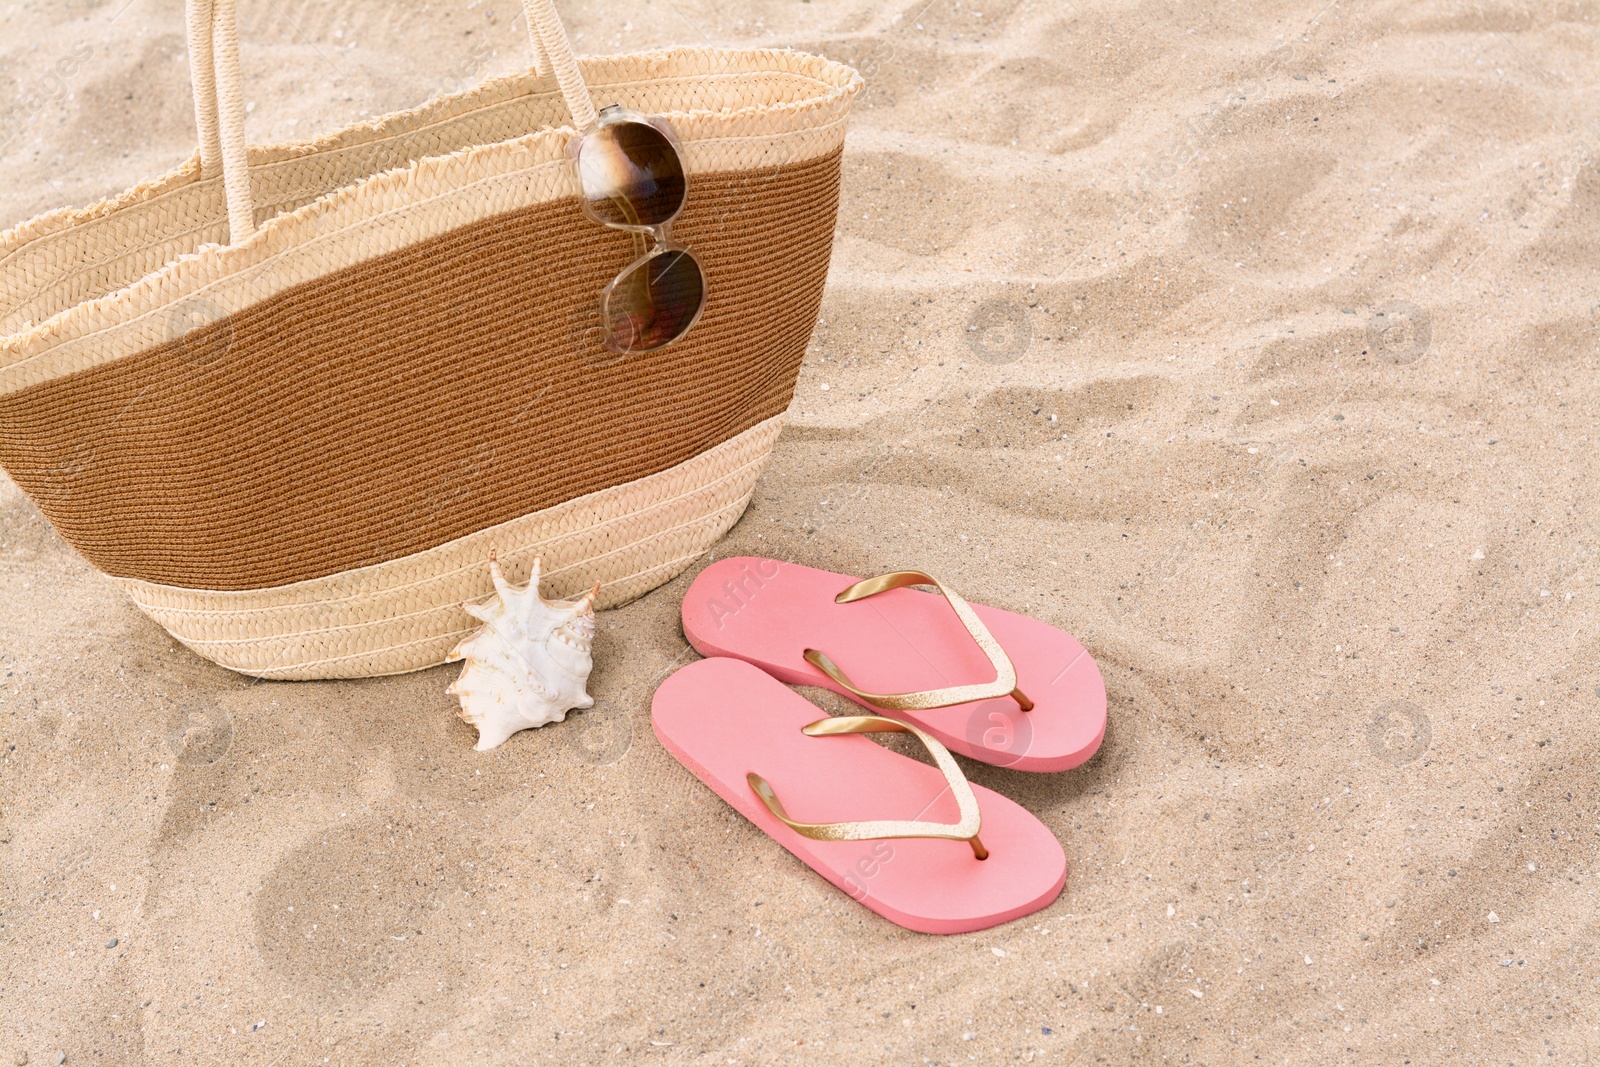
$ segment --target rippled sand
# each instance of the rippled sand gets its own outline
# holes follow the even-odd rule
[[[1078,771],[1039,777],[968,764],[973,779],[1015,797],[1059,832],[1071,867],[1065,893],[1044,913],[982,934],[941,938],[906,933],[853,904],[740,819],[659,748],[647,723],[652,688],[690,653],[676,623],[685,577],[601,619],[593,710],[480,755],[444,693],[454,669],[359,683],[252,684],[187,654],[64,546],[8,480],[0,488],[0,1056],[72,1063],[1126,1063],[1584,1063],[1600,1056],[1597,890],[1595,434],[1600,240],[1600,13],[1590,6],[1499,3],[1160,5],[922,0],[898,9],[856,0],[748,4],[680,0],[654,5],[563,3],[581,51],[705,42],[791,44],[857,63],[871,83],[852,123],[832,283],[787,429],[746,517],[716,552],[768,554],[860,574],[916,564],[979,600],[1039,615],[1084,639],[1108,680],[1112,723],[1101,755]],[[193,143],[178,5],[116,2],[0,10],[0,225],[113,193],[178,162]],[[255,140],[301,138],[525,62],[513,4],[246,3],[245,59]]]

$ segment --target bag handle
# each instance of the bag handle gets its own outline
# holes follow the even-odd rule
[[[250,190],[244,104],[237,37],[237,0],[186,0],[187,37],[202,177],[224,176],[231,243],[238,244],[255,233],[253,196]],[[553,0],[522,0],[535,56],[535,74],[553,71],[576,128],[583,131],[596,124],[598,117]]]
[[[186,5],[187,42],[196,126],[199,138],[202,176],[207,176],[217,172],[220,167],[220,142],[217,124],[211,0],[190,0]]]
[[[249,186],[247,146],[244,136],[244,104],[240,80],[237,37],[236,0],[188,0],[186,17],[197,131],[199,135],[202,177],[214,176],[220,168],[224,178],[232,243],[237,243],[254,233],[254,207]]]
[[[597,124],[598,117],[563,25],[552,0],[521,0],[540,60],[553,69],[576,129],[581,132]]]

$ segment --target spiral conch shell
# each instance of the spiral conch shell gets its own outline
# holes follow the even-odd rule
[[[495,598],[483,604],[463,604],[463,609],[486,625],[459,643],[446,659],[467,661],[461,675],[446,691],[460,699],[460,716],[478,729],[477,751],[496,748],[515,732],[564,719],[568,710],[590,708],[594,702],[585,689],[592,667],[591,647],[596,624],[592,605],[600,583],[578,601],[544,600],[538,591],[543,560],[535,559],[529,582],[521,588],[509,585],[491,551],[490,570],[496,592]]]

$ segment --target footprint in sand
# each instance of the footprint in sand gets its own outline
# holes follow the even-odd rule
[[[463,940],[448,932],[481,919],[473,897],[494,857],[480,828],[465,827],[454,814],[406,806],[383,808],[357,824],[325,830],[289,854],[269,873],[256,896],[254,942],[262,959],[287,987],[327,996],[373,990],[425,963],[431,978],[443,979],[465,972]]]

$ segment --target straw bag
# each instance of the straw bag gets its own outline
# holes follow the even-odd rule
[[[294,679],[375,676],[436,665],[475,623],[458,604],[488,594],[491,549],[518,582],[542,554],[546,594],[568,597],[601,580],[600,607],[621,605],[677,575],[739,519],[779,430],[819,308],[832,242],[846,113],[861,80],[849,67],[792,51],[691,48],[576,61],[549,0],[527,0],[536,68],[306,143],[246,146],[233,0],[189,0],[189,44],[201,149],[178,170],[88,209],[52,212],[0,235],[0,463],[68,542],[194,652],[247,675]],[[566,143],[596,120],[592,97],[665,118],[676,128],[689,178],[688,202],[672,232],[702,263],[709,295],[702,319],[682,341],[656,351],[619,358],[598,341],[599,293],[632,256],[630,236],[594,224],[582,214]]]

